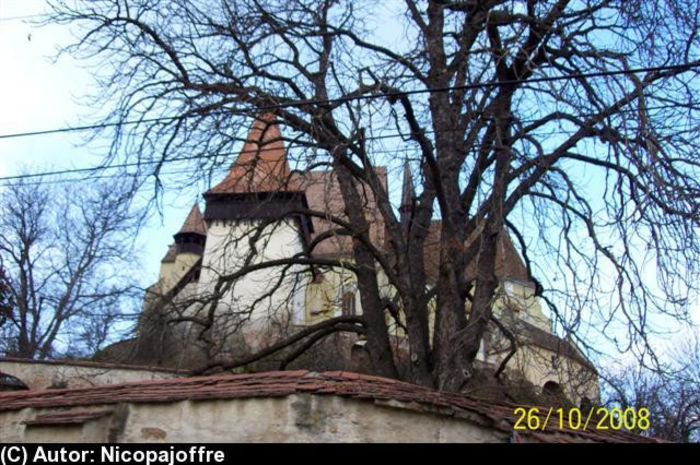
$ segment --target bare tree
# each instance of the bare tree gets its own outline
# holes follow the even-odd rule
[[[573,336],[583,324],[617,343],[619,350],[647,351],[655,314],[687,321],[687,296],[698,288],[700,161],[696,131],[698,123],[698,2],[687,0],[625,1],[415,1],[393,3],[293,0],[289,1],[77,0],[55,2],[52,21],[72,25],[82,38],[66,51],[99,62],[100,104],[110,103],[113,142],[109,160],[134,156],[160,180],[161,167],[175,159],[202,175],[226,162],[253,116],[273,110],[299,170],[327,166],[337,179],[344,204],[344,215],[308,210],[287,211],[332,222],[334,235],[352,238],[353,264],[304,253],[274,263],[255,263],[220,278],[221,287],[264,267],[304,266],[344,267],[356,275],[363,315],[357,318],[365,333],[372,362],[379,375],[394,376],[399,372],[385,317],[393,314],[408,336],[408,378],[418,383],[456,391],[470,379],[480,343],[492,316],[492,302],[499,283],[495,273],[497,244],[507,230],[516,239],[540,298],[545,299],[559,324]],[[400,214],[394,197],[382,179],[380,167],[398,170],[406,160],[420,176],[410,207]],[[425,252],[433,219],[440,218],[437,279],[433,286],[427,282]],[[371,222],[366,213],[367,190],[375,203],[387,239],[379,244],[370,233]],[[389,301],[380,292],[378,270],[397,292]],[[435,325],[430,335],[430,306],[435,305]],[[314,329],[321,331],[345,321],[331,321]]]
[[[69,187],[46,184],[39,177],[19,180],[5,187],[0,194],[0,256],[7,273],[6,282],[9,301],[1,329],[0,349],[6,355],[34,358],[46,358],[60,355],[83,356],[93,354],[107,338],[109,329],[120,319],[125,319],[126,300],[136,289],[129,273],[133,259],[131,252],[140,217],[133,210],[129,189],[106,183],[75,184]]]
[[[604,400],[609,407],[619,406],[624,410],[630,406],[636,410],[647,408],[650,413],[650,428],[641,433],[675,442],[700,442],[700,339],[696,336],[681,341],[670,355],[671,361],[667,363],[663,370],[653,370],[640,366],[618,369],[608,374]]]
[[[0,328],[6,323],[11,316],[11,312],[12,306],[10,285],[4,268],[1,261],[0,264]]]

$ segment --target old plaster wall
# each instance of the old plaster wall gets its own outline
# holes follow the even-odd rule
[[[54,362],[6,358],[0,360],[0,372],[6,373],[18,378],[31,389],[64,388],[77,388],[108,384],[116,384],[126,382],[174,378],[178,374],[174,371],[156,370],[134,367],[120,367],[116,365],[81,362],[73,364],[69,361]]]
[[[504,435],[466,421],[435,414],[379,405],[373,402],[350,399],[334,396],[292,395],[279,398],[260,398],[208,401],[186,401],[173,404],[135,404],[130,406],[129,415],[118,442],[205,442],[210,441],[265,442],[500,442],[505,440]]]
[[[121,443],[142,442],[504,442],[508,439],[506,434],[466,420],[424,411],[415,411],[399,403],[391,406],[364,400],[310,394],[279,397],[192,401],[183,401],[168,403],[133,403],[114,407],[114,413],[109,417],[75,426],[62,425],[28,426],[23,423],[45,412],[29,408],[12,412],[0,412],[0,441],[68,442],[86,440],[102,442],[110,440]]]

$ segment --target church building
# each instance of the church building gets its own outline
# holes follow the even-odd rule
[[[203,194],[204,209],[195,203],[162,260],[159,280],[147,290],[137,338],[111,345],[100,356],[105,360],[186,369],[247,356],[309,326],[334,316],[362,314],[358,290],[350,267],[306,265],[290,258],[306,256],[310,248],[313,259],[352,263],[352,240],[347,236],[333,234],[333,225],[321,216],[304,214],[313,211],[344,218],[344,204],[338,182],[332,171],[314,170],[299,172],[291,169],[280,129],[273,114],[263,114],[254,121],[243,148],[224,179]],[[496,274],[501,281],[493,312],[518,337],[518,349],[507,364],[507,377],[525,382],[541,393],[562,396],[576,403],[598,398],[597,370],[572,341],[554,334],[550,320],[542,310],[525,265],[505,232],[498,243]],[[332,369],[371,372],[361,334],[335,334],[295,362],[299,368],[323,370]],[[510,352],[511,346],[494,328],[485,337],[478,358],[479,366],[495,370]],[[432,221],[424,253],[428,282],[434,285],[438,272],[440,221]],[[386,244],[383,222],[368,188],[364,201],[373,244]],[[400,215],[408,215],[415,196],[410,167],[406,163],[401,181]],[[247,369],[263,370],[277,367],[260,360]],[[387,169],[377,168],[387,193],[389,180]],[[401,330],[395,327],[392,335],[399,351],[402,344]],[[392,293],[389,285],[381,292]],[[249,272],[239,272],[244,266]]]

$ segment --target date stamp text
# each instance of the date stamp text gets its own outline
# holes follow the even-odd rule
[[[611,430],[644,431],[650,428],[651,422],[649,408],[628,408],[624,409],[618,408],[592,407],[587,411],[583,411],[579,408],[567,408],[517,407],[513,412],[515,419],[514,430],[533,431],[539,430],[544,431],[547,427],[577,431],[598,430]]]

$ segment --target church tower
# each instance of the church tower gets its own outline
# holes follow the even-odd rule
[[[288,213],[308,208],[304,192],[298,186],[297,178],[291,173],[281,133],[274,114],[266,113],[257,117],[248,135],[247,140],[225,179],[205,193],[206,207],[204,217],[208,224],[231,223],[235,221],[268,220],[285,217]],[[298,222],[306,238],[312,229],[311,223],[305,215],[298,214],[293,216]]]
[[[290,169],[281,133],[274,114],[266,112],[255,119],[239,155],[232,165],[226,178],[205,193],[206,208],[203,216],[207,232],[200,278],[200,292],[213,291],[221,278],[238,271],[245,265],[293,257],[306,250],[312,227],[311,220],[302,212],[308,208],[305,193],[297,185],[296,179]],[[239,278],[225,296],[217,296],[221,314],[245,314],[251,323],[258,318],[269,322],[271,311],[289,316],[301,310],[291,308],[300,303],[295,294],[299,285],[297,277],[298,266],[264,268]]]
[[[174,236],[176,247],[176,251],[177,255],[184,254],[193,254],[201,257],[203,253],[206,240],[206,227],[199,207],[196,203],[192,208],[181,228]]]
[[[168,251],[161,262],[160,283],[160,293],[165,293],[172,289],[181,279],[185,274],[189,272],[202,257],[206,241],[207,229],[199,207],[196,203],[192,208],[180,229],[174,236],[175,243],[170,245]]]

